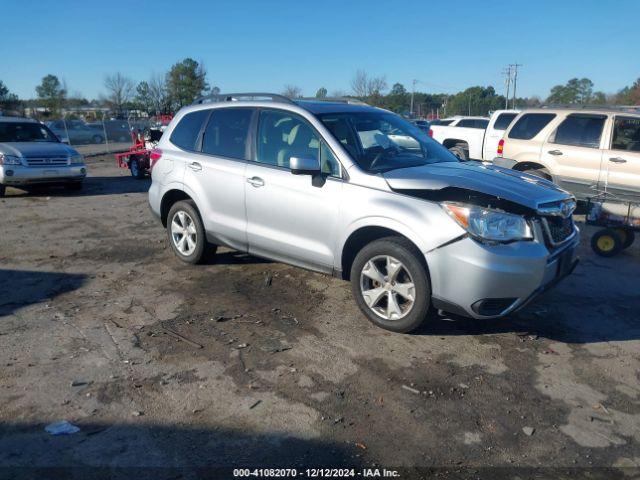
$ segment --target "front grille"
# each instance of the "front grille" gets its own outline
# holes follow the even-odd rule
[[[574,230],[573,218],[571,216],[567,218],[556,216],[547,216],[542,218],[542,221],[548,241],[553,245],[557,245],[565,241],[573,234]]]
[[[67,156],[50,156],[48,157],[26,157],[26,162],[28,166],[33,167],[63,166],[70,164]]]

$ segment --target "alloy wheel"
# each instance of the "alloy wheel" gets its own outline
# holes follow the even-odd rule
[[[194,251],[197,244],[197,230],[193,220],[187,212],[180,210],[174,216],[171,223],[171,237],[175,247],[182,256],[190,256]]]
[[[360,288],[362,296],[367,306],[377,315],[386,320],[398,320],[408,315],[414,306],[415,298],[415,287],[412,277],[405,265],[396,258],[386,255],[382,255],[371,258],[362,269],[360,277]]]

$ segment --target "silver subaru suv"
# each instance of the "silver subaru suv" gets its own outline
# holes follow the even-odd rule
[[[63,184],[71,190],[80,190],[87,172],[83,157],[75,149],[61,142],[49,128],[36,120],[18,117],[8,117],[0,116],[0,197],[4,196],[7,186],[22,188],[39,184]]]
[[[202,99],[178,112],[152,154],[152,183],[149,193],[150,208],[165,226],[173,252],[184,262],[197,263],[221,245],[258,256],[349,279],[358,305],[371,322],[391,331],[406,332],[416,329],[433,309],[480,319],[496,317],[514,312],[571,272],[577,263],[578,230],[573,223],[574,197],[547,181],[527,174],[479,163],[463,163],[418,128],[391,112],[349,100],[291,100],[274,94],[224,94]]]

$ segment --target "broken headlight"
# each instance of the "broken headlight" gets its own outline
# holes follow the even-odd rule
[[[509,242],[521,240],[533,239],[531,228],[526,220],[523,216],[473,205],[450,203],[445,203],[441,204],[445,211],[463,228],[473,237],[481,241],[500,242]]]

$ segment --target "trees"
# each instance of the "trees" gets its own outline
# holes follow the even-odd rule
[[[105,76],[104,85],[107,90],[107,100],[112,107],[116,112],[117,116],[121,117],[123,114],[124,105],[132,99],[134,90],[134,84],[132,80],[118,72],[116,74]]]
[[[153,112],[153,103],[150,92],[150,88],[148,82],[142,81],[137,85],[135,99],[136,107],[146,112]]]
[[[51,114],[57,114],[63,106],[67,93],[57,76],[48,73],[42,80],[40,85],[36,87],[36,92],[43,105],[48,109]]]
[[[504,108],[505,100],[504,96],[496,94],[495,89],[491,86],[486,87],[478,86],[468,88],[464,91],[448,97],[446,113],[447,116],[456,115],[486,115],[490,111]]]
[[[177,110],[184,106],[192,103],[199,97],[204,95],[208,90],[208,84],[206,80],[206,69],[202,64],[190,58],[187,58],[173,65],[167,74],[166,79],[166,88],[169,99],[174,110]]]
[[[628,86],[619,91],[614,97],[615,103],[623,105],[640,105],[640,78],[638,78],[631,87]]]
[[[301,98],[302,96],[302,91],[300,87],[293,85],[285,85],[284,89],[282,93],[283,96],[294,99],[295,98]]]
[[[593,82],[587,78],[577,79],[579,78],[572,78],[564,85],[557,85],[552,88],[549,96],[545,102],[549,104],[590,104],[588,103],[602,104],[606,102],[606,95],[602,92],[593,92]]]
[[[15,109],[19,106],[20,102],[17,95],[11,93],[0,79],[0,111],[5,110],[11,110]]]
[[[326,88],[322,87],[318,89],[315,95],[316,98],[322,99],[327,97],[328,93]]]

